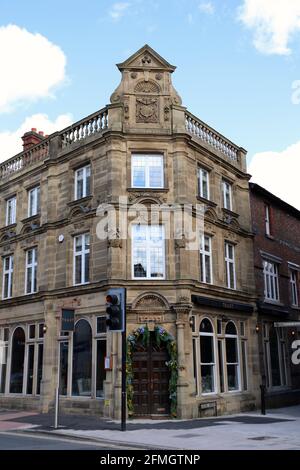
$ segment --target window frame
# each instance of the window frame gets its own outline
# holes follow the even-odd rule
[[[226,387],[227,393],[237,393],[242,391],[241,371],[241,367],[240,346],[240,338],[239,336],[237,327],[234,321],[230,320],[226,325],[225,328],[225,332],[224,336],[225,342],[225,356],[224,356],[226,372]],[[226,340],[228,339],[235,339],[236,345],[237,362],[228,362],[227,355],[227,347]],[[228,366],[232,365],[237,367],[236,368],[237,374],[238,388],[231,390],[229,390],[228,379]],[[236,334],[234,334],[226,333],[226,329],[229,323],[233,324],[235,328]]]
[[[237,289],[236,276],[236,272],[235,251],[235,246],[232,242],[225,241],[225,263],[226,283],[226,287],[230,289],[235,290]],[[233,286],[231,285],[230,266],[234,267],[233,268]],[[233,247],[232,248],[233,257],[231,259],[229,256],[229,247]]]
[[[202,234],[200,238],[200,280],[202,283],[209,284],[213,284],[213,271],[212,250],[212,236],[206,234]],[[210,279],[208,282],[206,279],[207,275],[206,268],[206,258],[209,258]],[[205,239],[209,239],[209,251],[205,251]]]
[[[3,266],[3,270],[2,291],[2,298],[3,300],[12,298],[13,286],[13,281],[14,261],[14,255],[12,254],[3,257],[3,262],[2,260]],[[6,274],[8,277],[8,293],[9,294],[5,295],[5,278]],[[9,259],[9,267],[6,271],[5,266],[6,259]]]
[[[279,279],[279,264],[271,260],[267,259],[263,259],[263,265],[264,287],[264,297],[265,301],[280,302]],[[271,297],[272,289],[275,296]],[[271,267],[269,266],[273,266],[273,273]],[[267,295],[269,291],[270,295]]]
[[[73,284],[74,286],[85,285],[90,283],[90,262],[91,256],[90,258],[91,248],[91,237],[89,232],[85,232],[85,233],[73,236]],[[77,283],[76,282],[76,258],[78,257],[81,256],[81,282]],[[88,254],[89,256],[89,265],[88,280],[82,280],[86,278],[85,277],[86,258],[85,255]],[[80,252],[76,252],[76,239],[80,237],[81,239],[81,244],[82,247]],[[87,235],[89,238],[88,249],[85,248],[86,245],[85,238]]]
[[[265,203],[264,205],[265,217],[265,235],[270,237],[271,235],[271,209],[270,205]]]
[[[38,282],[37,276],[38,260],[37,251],[37,247],[33,247],[26,250],[25,261],[25,295],[29,295],[32,294],[37,293],[38,289],[37,280]],[[31,267],[31,278],[30,283],[31,287],[30,292],[27,291],[28,271]],[[32,251],[32,262],[28,264],[28,260],[29,252]],[[36,280],[36,286],[34,286],[35,282],[35,278]]]
[[[132,153],[131,156],[131,188],[136,189],[165,189],[164,161],[164,155],[161,153]],[[134,183],[134,167],[135,169],[134,160],[136,158],[143,158],[146,163],[147,159],[153,157],[160,158],[161,165],[160,163],[160,169],[161,185],[157,186],[150,186],[150,173],[149,169],[152,168],[150,164],[142,166],[143,169],[144,167],[145,184],[144,186],[136,185]]]
[[[40,185],[38,185],[28,190],[28,217],[33,217],[39,214],[40,212]],[[31,202],[31,194],[33,194],[33,201],[31,205]]]
[[[145,281],[152,280],[156,280],[160,281],[166,279],[166,249],[165,228],[163,224],[149,225],[143,225],[146,229],[145,252],[146,250],[146,277],[141,277],[135,276],[134,269],[134,244],[135,240],[134,235],[134,228],[141,224],[132,224],[131,227],[131,275],[133,280],[147,280]],[[160,227],[162,232],[161,231],[162,239],[161,246],[162,250],[163,266],[163,272],[161,277],[151,277],[151,247],[150,230],[154,227]]]
[[[76,201],[82,199],[91,195],[91,178],[92,170],[91,165],[89,162],[87,165],[81,166],[74,171],[74,200]],[[82,192],[82,196],[78,197],[78,182],[79,180],[78,175],[80,171],[83,171],[82,181],[83,183]],[[89,190],[89,194],[87,191],[87,181],[88,177],[90,178]],[[87,175],[87,170],[89,170],[89,175]]]
[[[210,200],[210,175],[209,171],[204,168],[200,166],[198,166],[197,176],[198,182],[198,196],[205,199]],[[206,174],[207,192],[207,196],[204,195],[203,186],[204,178],[204,174]]]
[[[216,337],[213,322],[209,318],[205,317],[201,319],[199,325],[199,351],[200,383],[200,393],[202,396],[213,395],[217,394],[217,385],[216,364],[216,358],[217,360],[216,351],[216,346],[215,339]],[[208,363],[203,363],[201,357],[201,337],[205,337],[212,337],[211,345],[212,343],[212,351],[214,362]],[[202,385],[202,366],[208,366],[212,367],[213,386],[213,390],[209,392],[203,392]],[[212,328],[212,332],[201,332],[201,325],[204,320],[208,320]]]
[[[222,179],[222,188],[223,204],[223,208],[227,210],[232,211],[233,209],[233,204],[232,193],[233,187],[232,183],[226,180],[227,179]],[[228,188],[229,204],[229,208],[227,205],[227,189],[225,188]]]
[[[290,268],[290,279],[291,299],[291,305],[294,307],[299,307],[298,285],[298,271]]]
[[[17,200],[16,196],[13,196],[6,199],[6,208],[5,225],[8,226],[12,225],[16,223],[16,210]]]

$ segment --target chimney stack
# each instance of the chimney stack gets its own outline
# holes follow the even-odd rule
[[[23,151],[27,150],[39,143],[44,139],[44,133],[41,131],[37,132],[37,128],[31,128],[31,131],[27,132],[22,136],[23,144]]]

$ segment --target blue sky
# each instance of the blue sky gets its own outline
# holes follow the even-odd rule
[[[258,175],[258,182],[262,184],[270,178],[265,173],[272,157],[278,168],[287,162],[289,167],[297,163],[299,171],[300,143],[300,69],[300,0],[294,0],[146,0],[127,0],[121,1],[91,0],[87,2],[48,0],[41,2],[30,0],[1,0],[0,33],[0,50],[6,49],[7,79],[0,78],[0,88],[6,89],[13,79],[14,84],[2,107],[0,98],[0,136],[1,160],[11,157],[12,141],[25,123],[34,124],[29,117],[44,114],[43,120],[37,117],[37,128],[44,123],[51,133],[58,124],[67,125],[69,120],[75,121],[108,104],[110,95],[121,79],[115,64],[125,59],[146,43],[178,68],[173,75],[174,84],[188,110],[249,151],[249,169]],[[287,187],[280,196],[297,206],[298,192],[289,195]],[[48,44],[40,44],[35,50],[36,32],[44,37]],[[27,90],[25,83],[36,80],[35,90]],[[6,36],[8,24],[18,27]],[[28,47],[22,39],[25,29],[28,34]],[[50,54],[49,44],[59,47]],[[20,53],[25,62],[18,68]],[[39,78],[39,68],[45,71],[45,76]],[[52,70],[59,72],[49,80]],[[23,95],[16,93],[24,87]],[[45,79],[45,88],[41,86]]]

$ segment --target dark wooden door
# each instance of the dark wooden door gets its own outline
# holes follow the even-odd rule
[[[142,343],[138,343],[133,353],[133,390],[134,416],[140,416],[163,415],[169,415],[170,411],[169,388],[169,380],[170,374],[166,362],[170,359],[164,344],[156,346],[153,333],[151,333],[150,338],[149,345],[144,347]]]

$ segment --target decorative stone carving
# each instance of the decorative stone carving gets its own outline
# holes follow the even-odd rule
[[[151,314],[153,314],[153,310],[160,310],[160,314],[162,313],[161,310],[165,310],[170,308],[169,307],[168,303],[165,298],[164,299],[161,295],[154,293],[147,293],[140,296],[133,302],[132,309],[145,310],[151,312]]]
[[[162,73],[157,73],[155,76],[155,77],[157,80],[161,80],[163,77]]]
[[[140,82],[135,86],[134,92],[137,93],[153,93],[159,93],[160,91],[160,87],[154,82],[145,80]]]
[[[164,109],[164,119],[167,123],[170,119],[170,108],[167,106],[165,106]]]
[[[136,122],[139,123],[157,123],[158,121],[158,99],[153,97],[137,97],[136,99],[137,103],[136,108]]]
[[[137,72],[132,72],[130,76],[131,76],[132,79],[136,79],[138,75]]]
[[[186,239],[184,235],[183,234],[182,238],[178,239],[175,239],[175,248],[179,249],[187,247],[186,246]]]
[[[154,193],[154,194],[150,192],[133,192],[135,193],[129,195],[128,199],[130,203],[146,203],[149,201],[155,204],[159,204],[166,203],[167,201],[167,197],[166,197],[161,194]]]
[[[118,239],[108,239],[108,247],[115,248],[122,248],[122,240],[117,238]]]
[[[143,65],[150,65],[152,61],[150,56],[147,54],[145,54],[142,59],[141,61]]]

